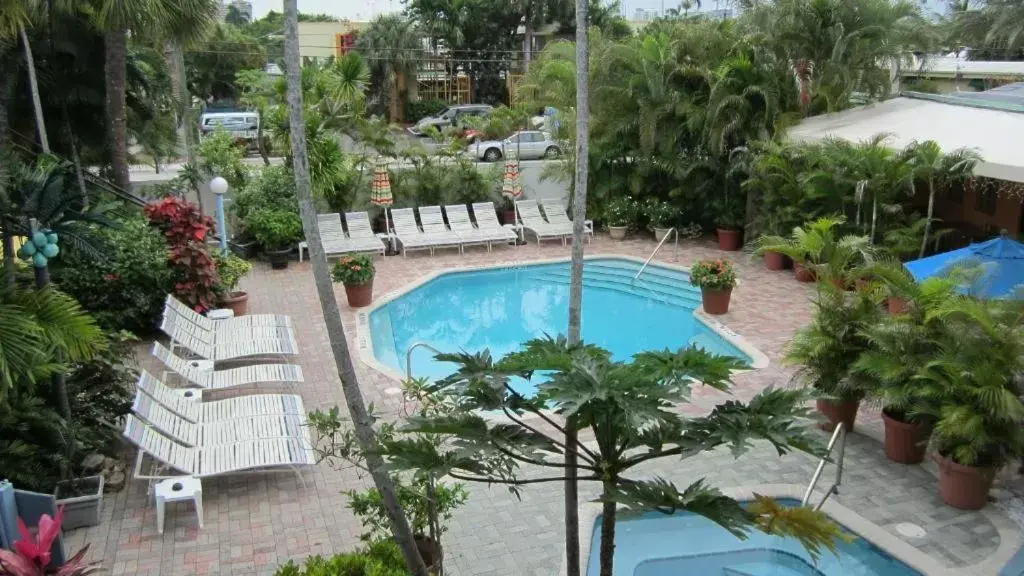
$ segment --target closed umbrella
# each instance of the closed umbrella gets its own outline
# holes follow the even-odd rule
[[[518,224],[514,202],[523,195],[523,188],[520,176],[518,162],[510,158],[506,160],[502,191],[502,195],[507,198],[512,206],[512,210],[506,209],[503,215],[506,224],[509,224],[509,212],[513,214],[512,222]]]
[[[383,207],[385,212],[386,232],[389,236],[391,232],[388,214],[388,207],[393,206],[393,197],[391,189],[389,174],[383,161],[379,160],[376,164],[373,173],[373,179],[371,187],[371,197],[370,201],[372,205]]]

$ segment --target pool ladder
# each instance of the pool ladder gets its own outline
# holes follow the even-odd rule
[[[633,281],[637,280],[647,267],[658,252],[669,238],[669,237],[674,235],[675,244],[674,253],[674,260],[678,261],[679,248],[678,243],[679,238],[677,229],[674,227],[669,229],[669,230],[655,248],[639,270],[634,276],[632,280]]]
[[[443,354],[440,350],[426,342],[422,341],[418,341],[409,346],[406,353],[406,376],[407,380],[412,380],[412,354],[415,349],[420,347],[425,348],[437,354]]]
[[[842,422],[837,423],[827,447],[826,454],[821,458],[801,501],[801,506],[807,506],[810,500],[813,491],[819,481],[825,466],[834,448],[838,445],[838,453],[835,461],[837,469],[835,482],[830,486],[824,496],[814,509],[819,511],[831,494],[838,494],[843,472],[846,437],[846,430]]]

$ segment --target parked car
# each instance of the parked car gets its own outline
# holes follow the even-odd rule
[[[502,141],[495,140],[478,142],[472,147],[471,151],[478,159],[490,162],[498,161],[507,155],[514,157],[518,152],[520,159],[544,159],[557,158],[562,152],[559,143],[547,132],[532,130],[518,132]]]
[[[449,126],[458,126],[462,124],[467,117],[484,115],[488,114],[493,110],[492,106],[483,104],[466,104],[449,106],[434,116],[425,117],[420,120],[414,125],[409,127],[408,130],[411,134],[418,136],[422,136],[429,127],[435,127],[439,129]]]
[[[259,114],[255,112],[246,112],[227,112],[205,113],[200,116],[200,133],[202,138],[211,134],[217,129],[221,128],[227,131],[238,141],[255,147],[257,141],[260,118]]]

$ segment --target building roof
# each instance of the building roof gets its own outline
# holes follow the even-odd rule
[[[902,149],[915,140],[935,140],[946,152],[963,147],[975,150],[984,160],[975,167],[975,175],[1019,182],[1024,182],[1024,129],[1024,108],[1009,101],[996,100],[990,95],[987,100],[970,98],[960,93],[955,95],[913,95],[909,97],[900,97],[839,112],[809,118],[790,130],[788,136],[795,141],[815,142],[831,137],[857,142],[869,139],[880,133],[889,134],[888,144],[895,149]]]
[[[948,56],[930,56],[923,59],[919,59],[915,65],[900,70],[901,76],[910,77],[918,77],[923,76],[930,77],[993,78],[993,77],[1024,78],[1024,61],[990,61],[968,60],[962,57]]]

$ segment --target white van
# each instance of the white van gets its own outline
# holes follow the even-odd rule
[[[205,113],[200,116],[200,132],[203,137],[213,133],[218,128],[223,128],[233,135],[236,139],[245,140],[250,143],[256,143],[260,119],[258,112],[218,112],[216,113]]]

